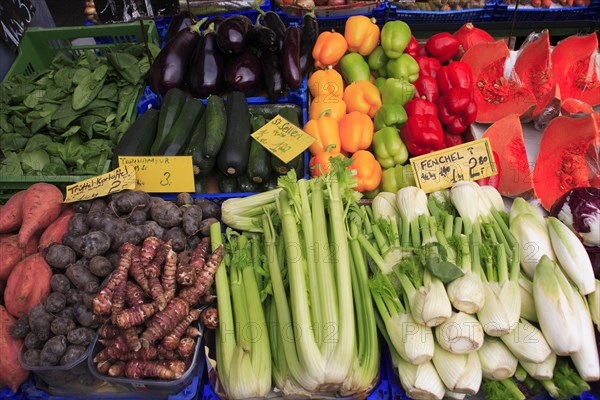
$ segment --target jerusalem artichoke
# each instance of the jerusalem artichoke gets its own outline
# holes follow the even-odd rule
[[[161,343],[162,346],[169,350],[174,350],[178,348],[179,342],[181,338],[184,334],[186,330],[192,322],[197,320],[200,316],[201,312],[199,309],[192,309],[188,314],[169,334],[164,337]]]
[[[141,247],[140,255],[140,259],[144,267],[149,265],[151,261],[155,258],[157,251],[161,243],[160,239],[151,235],[150,237],[146,238],[143,243]]]
[[[127,303],[129,307],[133,307],[138,306],[144,304],[144,293],[142,288],[138,285],[132,282],[127,282],[126,287],[126,293]]]
[[[117,316],[116,325],[122,329],[126,329],[143,324],[148,318],[155,314],[157,310],[153,302],[152,303],[144,304],[127,309],[122,312]]]
[[[218,310],[214,307],[209,307],[202,312],[201,319],[202,324],[208,329],[216,329],[218,326]]]
[[[186,287],[180,292],[179,297],[185,300],[189,305],[197,305],[201,297],[212,285],[214,281],[214,275],[224,256],[224,249],[223,245],[219,245],[209,257],[204,267],[197,276],[193,287]]]
[[[121,377],[125,375],[125,369],[126,363],[123,361],[118,361],[113,364],[110,367],[107,371],[107,375],[113,377]]]
[[[125,376],[132,379],[157,378],[168,380],[175,380],[181,378],[182,374],[179,370],[172,370],[158,362],[144,361],[138,360],[134,360],[127,363],[125,371]]]
[[[115,290],[121,282],[126,282],[128,273],[134,253],[137,249],[132,243],[124,243],[119,250],[120,256],[119,264],[115,270],[104,288],[103,287],[93,299],[93,311],[98,315],[108,315],[111,311],[113,295]]]
[[[176,284],[177,262],[178,258],[176,252],[170,249],[167,254],[165,264],[161,278],[161,283],[164,293],[165,301],[169,301],[175,297],[176,289],[177,285]]]
[[[184,359],[188,359],[192,357],[194,353],[195,347],[195,343],[194,339],[190,338],[182,338],[179,343],[179,345],[177,351],[183,360]]]
[[[141,336],[140,339],[143,347],[148,348],[158,340],[163,338],[168,333],[172,331],[177,325],[181,321],[186,317],[189,312],[189,305],[183,300],[179,298],[173,298],[168,304],[164,310],[157,312],[150,321],[146,330]]]

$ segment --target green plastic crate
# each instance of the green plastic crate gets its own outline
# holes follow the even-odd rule
[[[160,46],[160,39],[154,21],[146,19],[141,26],[140,22],[81,27],[68,27],[47,29],[43,28],[29,28],[25,33],[20,42],[18,55],[4,79],[8,79],[17,74],[30,74],[49,67],[54,57],[60,52],[64,52],[68,55],[77,56],[89,49],[100,52],[106,51],[124,43],[144,42],[143,26],[146,33],[147,40]],[[0,176],[0,200],[15,191],[24,189],[37,182],[46,182],[55,184],[62,189],[67,185],[89,178],[91,176],[82,176],[68,175],[66,176]],[[130,105],[127,116],[134,119],[137,114],[137,101]],[[140,86],[138,98],[142,95],[144,87]],[[105,172],[109,171],[110,161],[106,163]]]

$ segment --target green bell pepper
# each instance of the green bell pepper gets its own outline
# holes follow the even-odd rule
[[[381,187],[382,191],[387,192],[395,193],[402,188],[410,186],[416,186],[414,175],[411,165],[407,164],[408,165],[398,165],[394,167],[383,170]]]
[[[370,71],[368,63],[364,60],[363,56],[357,53],[349,53],[341,58],[340,62],[340,66],[342,75],[346,82],[351,83],[356,82],[362,80],[370,80]]]
[[[368,64],[371,70],[375,72],[378,77],[387,77],[387,69],[386,67],[388,63],[389,59],[386,55],[385,52],[381,46],[377,46],[369,56],[368,59]]]
[[[381,44],[388,58],[393,59],[400,57],[411,39],[411,31],[409,25],[402,21],[390,21],[385,23],[381,31],[381,36],[380,38]]]
[[[396,78],[387,78],[380,91],[382,96],[382,104],[398,104],[403,105],[415,96],[415,87],[412,83]]]
[[[395,59],[390,60],[387,64],[386,68],[387,76],[389,77],[407,80],[409,82],[414,82],[418,79],[420,70],[419,65],[415,59],[411,56],[407,54],[402,54],[401,56]]]
[[[408,117],[406,112],[403,106],[399,104],[386,104],[381,106],[375,115],[374,120],[374,125],[376,130],[379,130],[389,126],[391,126],[399,129],[406,122]]]
[[[379,77],[375,79],[374,84],[378,89],[380,92],[380,94],[386,81],[386,78],[382,77]]]
[[[373,147],[375,156],[382,168],[390,168],[405,163],[408,159],[408,151],[404,143],[400,137],[399,131],[395,128],[391,127],[387,127],[375,132],[373,138]]]

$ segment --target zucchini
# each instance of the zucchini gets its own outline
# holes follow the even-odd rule
[[[156,137],[150,152],[151,155],[160,155],[159,150],[170,131],[172,127],[175,123],[186,101],[186,96],[184,92],[177,88],[171,88],[166,94],[162,103],[158,123]]]
[[[238,182],[238,187],[240,191],[241,192],[245,193],[252,192],[257,192],[259,187],[258,184],[253,181],[246,175],[242,175],[237,178]]]
[[[271,155],[271,167],[273,171],[279,174],[286,174],[290,169],[294,169],[298,177],[300,178],[304,176],[303,165],[304,167],[304,153],[301,153],[293,159],[286,163],[285,163],[275,156]],[[294,108],[290,107],[286,107],[279,110],[279,115],[283,117],[298,127],[301,127],[299,119],[298,114]]]
[[[261,183],[268,180],[271,175],[270,158],[270,154],[266,148],[257,141],[252,139],[251,142],[249,159],[247,171],[247,176],[253,181],[257,183]],[[260,115],[252,116],[252,131],[255,132],[267,123],[264,117]]]
[[[240,92],[233,92],[228,96],[227,107],[227,126],[225,139],[217,158],[217,166],[221,173],[233,177],[237,177],[245,173],[248,164],[251,136],[251,128],[250,115],[246,98],[244,94]]]
[[[224,100],[220,96],[214,95],[210,95],[206,101],[206,126],[207,132],[202,149],[205,158],[216,158],[224,140],[227,127],[227,118]]]
[[[183,153],[185,150],[193,130],[203,115],[204,111],[204,106],[201,100],[197,99],[192,99],[185,103],[178,118],[172,127],[168,135],[164,140],[158,150],[160,155],[169,156],[175,156]]]
[[[300,107],[290,103],[281,103],[277,104],[253,104],[249,105],[249,110],[252,115],[260,115],[264,117],[268,121],[275,117],[282,109],[287,108],[292,108],[300,112],[302,111]]]
[[[160,112],[156,109],[149,109],[132,124],[123,135],[114,149],[113,153],[112,164],[113,169],[119,167],[118,156],[146,156],[150,154],[150,151],[156,137],[157,127]]]
[[[195,185],[195,193],[198,194],[204,194],[208,192],[208,177],[205,175],[198,175],[194,177]]]
[[[194,175],[202,174],[206,174],[212,171],[216,161],[213,157],[212,159],[206,158],[202,152],[202,147],[207,133],[206,124],[206,111],[194,128],[191,134],[190,140],[183,154],[188,156],[192,156],[192,161],[194,168]]]
[[[238,182],[237,178],[224,175],[221,174],[218,179],[218,187],[220,192],[223,193],[234,193],[238,192]]]
[[[277,175],[273,175],[269,180],[265,182],[260,185],[260,192],[264,192],[275,189],[278,187],[278,177]]]

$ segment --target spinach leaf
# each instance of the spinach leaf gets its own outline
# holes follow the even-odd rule
[[[24,99],[23,103],[26,107],[30,108],[34,108],[44,97],[46,95],[46,91],[42,89],[39,89],[32,92]]]
[[[8,151],[17,151],[23,149],[28,141],[28,138],[25,137],[16,133],[5,133],[0,136],[0,147],[3,152]]]
[[[0,162],[0,176],[23,176],[23,171],[21,165],[21,160],[20,156],[15,153],[4,152],[6,158]]]
[[[90,75],[91,75],[91,71],[87,68],[79,67],[75,72],[72,79],[74,84],[79,85],[83,80],[84,79]]]
[[[71,125],[65,132],[60,135],[62,137],[69,137],[77,134],[79,131],[81,127],[78,125]]]
[[[123,121],[129,110],[131,106],[135,106],[136,101],[137,99],[138,91],[137,87],[133,86],[127,86],[122,88],[119,94],[119,102],[117,108],[117,122],[119,123]]]
[[[20,117],[16,114],[15,114],[11,116],[10,121],[12,125],[15,132],[20,134],[20,135],[28,137],[32,136],[32,134],[29,128],[25,123],[21,117]]]
[[[44,149],[52,143],[52,139],[48,136],[43,134],[36,134],[28,139],[24,151],[29,152],[39,149]]]
[[[73,110],[81,110],[92,102],[96,97],[102,88],[106,77],[107,68],[106,66],[102,66],[95,70],[93,74],[86,76],[78,85],[73,92],[72,103]]]
[[[59,133],[67,131],[71,125],[78,117],[78,115],[75,115],[71,116],[58,119],[53,121],[52,126]]]
[[[117,52],[112,52],[108,54],[107,59],[120,74],[125,80],[132,84],[136,84],[140,81],[141,75],[140,70],[138,64],[138,58],[130,54]]]
[[[74,60],[62,52],[59,52],[54,58],[52,62],[52,66],[59,70],[66,67],[71,67],[75,64]]]
[[[68,175],[69,172],[66,166],[60,158],[56,157],[51,157],[50,162],[42,171],[43,175],[52,176],[59,176]]]
[[[68,91],[71,89],[75,72],[74,68],[65,68],[58,70],[54,76],[54,81],[56,85],[66,91]]]
[[[119,97],[118,96],[119,91],[116,83],[112,82],[114,83],[109,83],[103,86],[97,97],[97,99],[113,100]]]
[[[47,152],[41,149],[39,149],[29,152],[25,152],[21,153],[21,161],[22,167],[24,172],[28,173],[30,171],[42,171],[50,162],[50,158]]]
[[[104,120],[102,117],[94,115],[87,115],[80,118],[79,122],[81,126],[81,131],[85,133],[89,139],[93,138],[94,134],[94,124]]]

